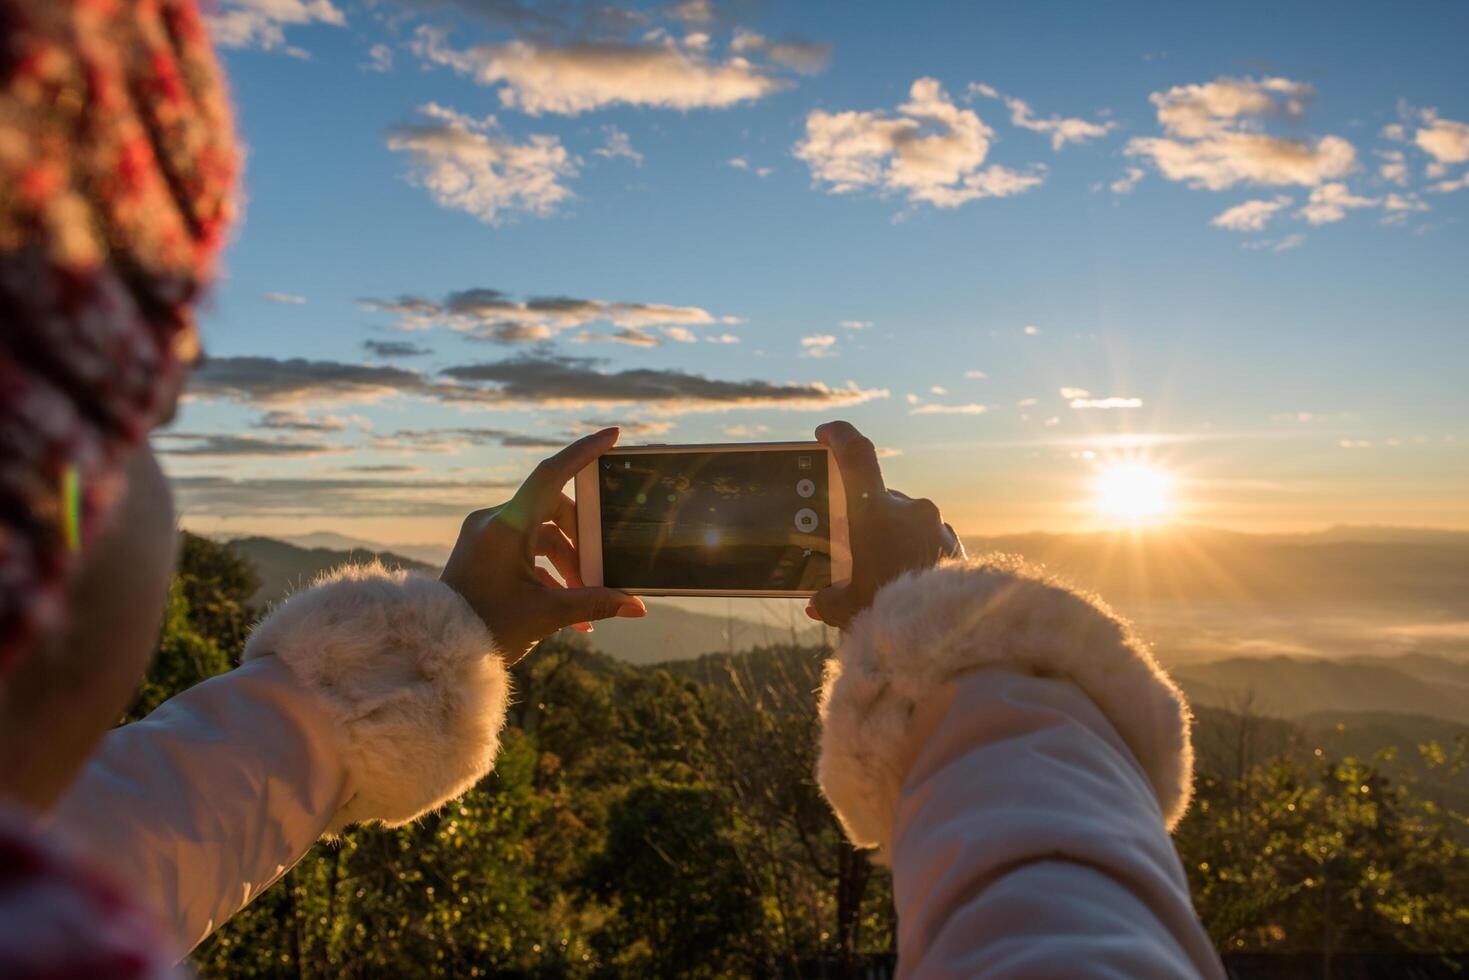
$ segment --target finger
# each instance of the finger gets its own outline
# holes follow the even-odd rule
[[[579,589],[583,584],[579,568],[579,557],[575,548],[558,526],[553,523],[541,524],[537,535],[535,554],[546,557],[568,586]]]
[[[558,581],[544,568],[537,566],[533,570],[535,578],[542,584],[550,589],[565,589],[564,585]],[[588,634],[593,631],[592,626],[588,621],[570,624],[571,628]]]
[[[615,589],[594,587],[546,590],[534,596],[533,608],[527,611],[540,632],[547,636],[556,630],[575,623],[618,617],[627,618],[639,618],[646,615],[646,608],[640,599]]]
[[[523,531],[551,517],[555,511],[564,486],[583,468],[616,443],[619,433],[618,427],[610,427],[576,441],[541,462],[517,492],[511,506],[506,508],[504,516],[515,523],[518,529]]]
[[[814,617],[833,627],[844,629],[849,623],[855,612],[853,600],[848,586],[830,586],[817,592],[812,598],[807,615],[814,611]]]
[[[836,460],[849,500],[869,499],[885,493],[885,487],[874,444],[851,424],[844,421],[836,421],[820,425],[816,431],[817,440],[829,449]]]
[[[572,543],[576,544],[578,540],[578,528],[576,507],[573,498],[563,491],[560,495],[551,518]]]
[[[964,559],[968,556],[961,538],[957,534],[949,523],[945,522],[943,526],[945,534],[945,553],[947,557]]]

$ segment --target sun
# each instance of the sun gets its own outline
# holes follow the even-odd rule
[[[1111,518],[1135,524],[1150,523],[1166,517],[1174,511],[1174,482],[1171,476],[1156,466],[1147,463],[1127,461],[1109,463],[1102,468],[1094,480],[1095,506],[1100,513]]]

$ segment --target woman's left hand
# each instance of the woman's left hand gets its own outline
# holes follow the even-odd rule
[[[519,661],[545,636],[570,625],[590,632],[590,620],[614,617],[637,618],[647,613],[640,599],[619,590],[584,586],[580,577],[575,504],[563,489],[576,473],[616,443],[619,429],[609,428],[579,440],[539,464],[508,504],[474,512],[466,518],[458,540],[440,579],[461,594],[485,623],[508,665]],[[564,580],[564,585],[536,562],[537,557],[546,557]]]

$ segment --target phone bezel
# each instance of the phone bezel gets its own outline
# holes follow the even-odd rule
[[[799,451],[818,452],[827,460],[829,501],[832,583],[843,585],[851,579],[851,554],[846,496],[840,473],[832,454],[819,442],[785,442],[676,444],[652,444],[616,446],[578,472],[574,481],[578,532],[578,547],[581,575],[586,586],[602,586],[603,578],[600,496],[597,467],[603,457],[611,456],[690,452],[711,453],[766,451]],[[722,590],[665,588],[661,589],[626,589],[630,594],[658,596],[810,597],[816,590],[782,590],[774,589]]]

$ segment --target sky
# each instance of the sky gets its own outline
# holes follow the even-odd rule
[[[1339,523],[1469,527],[1469,247],[1469,80],[1463,53],[1469,6],[1429,2],[1407,13],[1377,4],[1083,5],[686,2],[627,6],[499,0],[221,0],[212,18],[247,150],[241,221],[201,320],[207,357],[172,428],[156,438],[187,526],[207,533],[288,535],[326,529],[389,544],[451,541],[466,511],[500,502],[554,446],[608,423],[623,424],[625,443],[806,439],[822,420],[849,418],[879,445],[890,486],[934,499],[962,533],[1108,528],[1127,518],[1098,505],[1098,480],[1121,464],[1167,480],[1166,519],[1250,531],[1306,530]]]

